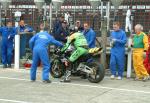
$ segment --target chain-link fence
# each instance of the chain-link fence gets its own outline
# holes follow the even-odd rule
[[[97,33],[99,37],[101,20],[100,7],[98,7],[94,12],[88,1],[89,0],[65,0],[61,8],[62,9],[58,11],[58,16],[68,12],[72,15],[74,20],[81,20],[82,24],[84,22],[88,22],[94,29]],[[138,23],[142,24],[144,26],[144,30],[147,32],[149,30],[150,26],[150,1],[148,0],[124,0],[117,12],[117,20],[118,20],[122,23],[122,27],[124,30],[125,26],[125,22],[126,12],[129,6],[133,7],[132,8],[133,21],[133,25],[134,25]],[[39,22],[42,20],[42,15],[44,13],[44,9],[42,14],[40,14],[39,13],[35,6],[34,1],[35,0],[12,0],[12,2],[9,10],[7,10],[7,18],[14,18],[14,13],[17,9],[18,10],[22,12],[22,16],[21,18],[25,20],[27,24],[28,24],[34,27],[35,30],[38,29]],[[114,8],[111,3],[110,18],[110,29],[112,29],[112,22],[114,18]],[[53,16],[52,14],[53,19],[51,20],[55,20],[56,18],[56,13],[53,9]],[[49,16],[49,6],[47,6],[47,16]],[[4,14],[4,10],[2,10],[2,18],[4,18],[5,12]],[[105,14],[106,5],[105,1],[104,4],[104,12]]]

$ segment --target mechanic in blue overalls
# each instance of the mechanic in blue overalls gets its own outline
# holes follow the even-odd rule
[[[124,70],[125,60],[125,45],[127,41],[126,33],[121,29],[119,28],[121,27],[120,23],[116,21],[116,22],[113,23],[113,32],[112,30],[110,38],[111,42],[111,48],[110,52],[111,56],[110,59],[110,63],[111,77],[109,78],[114,79],[115,79],[115,78],[118,74],[118,78],[116,79],[121,80],[122,80]],[[118,71],[117,69],[118,67]]]
[[[48,52],[47,47],[49,44],[53,44],[60,47],[63,47],[62,43],[61,43],[53,38],[47,31],[44,31],[44,24],[41,24],[40,27],[40,32],[36,34],[30,39],[29,43],[30,49],[32,49],[33,56],[32,57],[33,61],[30,72],[30,77],[31,81],[35,81],[36,79],[36,73],[37,67],[40,61],[42,62],[43,67],[43,71],[42,76],[43,82],[47,83],[51,83],[50,78],[49,80],[50,66],[51,68]]]
[[[20,37],[20,58],[22,59],[24,55],[25,57],[25,50],[27,41],[28,43],[27,38],[27,34],[22,34]],[[29,27],[31,26],[25,25],[25,24],[24,20],[20,20],[19,25],[19,27],[17,29],[21,30],[18,32],[33,32],[33,28]]]
[[[13,21],[9,20],[7,21],[7,25],[3,27],[0,28],[0,32],[2,36],[2,43],[1,48],[2,56],[2,60],[3,68],[8,68],[6,67],[11,68],[12,59],[13,53],[13,46],[14,42],[12,41],[14,41],[14,37],[16,33],[16,31],[15,27],[12,27],[12,22]]]
[[[89,48],[94,48],[96,44],[95,45],[96,38],[96,34],[92,28],[91,29],[88,23],[84,23],[84,29],[83,33],[88,43]]]

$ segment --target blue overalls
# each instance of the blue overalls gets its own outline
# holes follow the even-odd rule
[[[26,34],[22,34],[20,37],[20,57],[21,59],[24,55],[25,57],[25,52],[26,44],[28,41],[27,42],[27,38]],[[19,26],[18,28],[17,26],[17,30],[19,27],[20,31],[20,32],[24,32],[25,29],[28,29],[28,32],[33,32],[33,28],[32,28],[29,26]]]
[[[95,34],[94,29],[93,31],[91,27],[90,29],[86,31],[84,29],[83,33],[86,38],[86,39],[88,43],[89,48],[94,48],[95,47],[96,33]]]
[[[2,43],[1,47],[2,57],[2,62],[4,65],[8,65],[6,64],[11,65],[12,61],[13,51],[12,53],[13,49],[13,46],[14,42],[13,42],[15,34],[16,34],[16,28],[12,27],[8,28],[7,26],[5,27],[1,27],[0,30],[2,37]]]
[[[122,78],[123,74],[125,61],[125,45],[127,41],[126,35],[124,31],[120,29],[119,31],[114,31],[111,33],[111,37],[109,38],[113,39],[117,39],[116,40],[113,47],[112,46],[110,53],[111,51],[110,64],[110,68],[112,75],[116,76],[116,70],[118,66],[118,76],[121,76]]]
[[[32,55],[33,61],[30,72],[30,76],[31,78],[29,79],[34,80],[36,80],[36,73],[37,67],[40,61],[41,61],[43,65],[43,69],[42,78],[44,80],[49,80],[49,76],[50,68],[51,67],[49,58],[48,54],[47,47],[49,44],[54,44],[54,45],[62,47],[63,46],[62,43],[61,43],[57,41],[49,34],[47,33],[49,32],[43,31],[42,31],[38,33],[31,38],[29,42],[29,45],[33,52],[33,57]]]

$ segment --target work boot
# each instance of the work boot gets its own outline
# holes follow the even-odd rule
[[[118,76],[117,80],[122,80],[122,77],[120,76]]]
[[[141,78],[138,77],[134,78],[134,81],[141,81],[143,79]]]
[[[51,83],[51,80],[43,80],[43,83]]]
[[[143,82],[147,82],[145,81],[149,80],[149,76],[145,76],[143,79]]]
[[[115,79],[115,75],[111,75],[110,78],[110,79],[114,80]]]
[[[8,64],[8,68],[11,68],[12,67],[11,64]]]
[[[71,82],[70,75],[71,77],[71,71],[70,70],[66,70],[66,72],[63,79],[62,78],[61,82]]]
[[[31,82],[35,82],[37,80],[30,80]]]
[[[7,68],[7,64],[5,64],[4,63],[3,68]]]

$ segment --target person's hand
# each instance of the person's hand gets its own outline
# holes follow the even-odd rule
[[[135,46],[133,45],[135,44],[131,43],[131,47]]]
[[[128,47],[128,52],[130,52],[132,48],[133,47]]]
[[[117,40],[118,39],[113,39],[111,40],[115,43]]]
[[[78,31],[78,27],[76,25],[75,27],[75,31]]]
[[[116,41],[116,39],[112,39],[110,42],[110,47],[113,47]]]
[[[25,29],[24,32],[29,32],[29,30],[27,29]]]
[[[148,58],[150,61],[150,54],[148,54]]]
[[[146,57],[146,51],[144,51],[143,54],[143,59],[147,58]]]
[[[8,39],[10,39],[10,35],[9,34]]]
[[[110,47],[113,47],[114,45],[113,41],[110,41]]]

